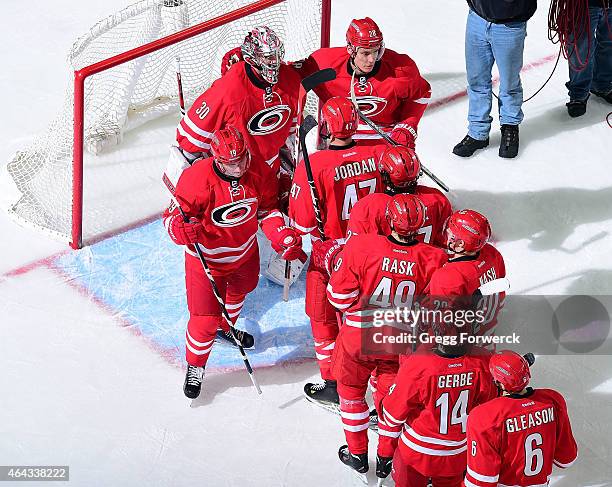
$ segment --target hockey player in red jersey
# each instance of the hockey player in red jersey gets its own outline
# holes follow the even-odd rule
[[[333,358],[333,374],[337,381],[341,415],[347,444],[341,447],[338,453],[341,461],[358,472],[365,473],[368,469],[368,445],[367,430],[369,422],[369,414],[365,396],[368,382],[372,372],[376,369],[377,389],[374,395],[375,406],[379,409],[381,399],[386,394],[394,379],[398,366],[398,354],[367,354],[362,349],[363,342],[373,329],[373,310],[402,306],[411,307],[412,298],[423,293],[434,271],[446,261],[445,252],[418,241],[414,238],[425,219],[425,207],[415,196],[402,194],[394,196],[388,207],[387,216],[391,230],[390,236],[370,234],[353,236],[349,239],[341,253],[338,247],[331,247],[326,254],[325,264],[327,269],[333,269],[327,291],[329,301],[344,314],[344,320],[336,342]],[[391,327],[383,326],[375,330],[388,331]]]
[[[417,233],[416,238],[421,241],[439,246],[445,245],[444,224],[452,212],[451,204],[444,194],[437,189],[417,184],[421,169],[420,161],[413,149],[399,146],[388,147],[382,155],[378,163],[378,167],[384,184],[384,193],[378,193],[367,196],[359,200],[355,205],[351,213],[348,228],[348,236],[366,233],[377,233],[383,235],[389,235],[390,231],[385,215],[387,205],[393,195],[403,193],[414,194],[423,202],[426,208],[426,217],[424,225]]]
[[[429,102],[431,95],[430,85],[420,74],[415,62],[408,56],[386,48],[383,39],[383,35],[375,21],[368,17],[352,20],[346,33],[347,47],[323,48],[316,51],[303,62],[293,64],[304,76],[318,70],[331,67],[337,72],[336,79],[315,89],[315,93],[324,101],[334,96],[349,96],[354,74],[354,91],[360,110],[402,145],[413,148],[417,135],[418,124]],[[366,125],[359,125],[355,140],[372,144],[381,143],[381,137]]]
[[[328,149],[314,153],[310,158],[314,183],[317,190],[325,237],[331,241],[344,240],[351,211],[356,202],[367,195],[382,190],[382,181],[376,163],[385,146],[363,147],[355,144],[352,138],[358,123],[357,113],[352,103],[344,97],[332,97],[322,106],[321,116],[325,127],[331,138]],[[337,410],[338,398],[335,382],[330,371],[331,357],[338,332],[338,324],[335,310],[327,300],[325,292],[329,276],[322,267],[323,256],[317,243],[313,243],[312,256],[306,278],[306,312],[310,319],[317,357],[323,383],[307,383],[303,389],[307,399],[325,407]],[[310,189],[303,161],[296,169],[290,194],[289,215],[293,226],[303,234],[311,234],[316,241],[320,238]]]
[[[164,213],[164,224],[172,240],[179,245],[186,245],[185,263],[187,303],[190,315],[186,333],[186,359],[188,366],[184,387],[185,396],[195,399],[199,394],[204,371],[218,328],[222,330],[219,335],[234,344],[227,324],[221,317],[221,309],[213,293],[211,285],[195,252],[194,244],[198,245],[207,262],[231,319],[235,323],[243,306],[246,295],[256,287],[259,274],[259,255],[256,234],[259,225],[271,242],[273,249],[289,260],[303,256],[300,235],[293,229],[285,226],[283,217],[277,209],[276,195],[267,181],[249,169],[251,156],[239,129],[230,125],[214,132],[210,141],[212,158],[198,160],[190,167],[183,171],[173,192],[175,201]],[[254,346],[253,337],[246,332],[235,330],[244,349]],[[188,220],[181,215],[175,203],[180,205]]]
[[[450,255],[447,263],[440,269],[434,273],[430,283],[429,293],[433,298],[441,302],[450,301],[455,298],[472,296],[483,284],[506,276],[504,260],[498,250],[488,243],[491,233],[489,222],[483,215],[473,210],[461,210],[453,213],[446,223],[446,244]],[[483,313],[483,318],[476,326],[475,333],[479,335],[492,333],[497,322],[497,316],[504,304],[505,292],[483,297],[479,303],[479,308]]]
[[[235,62],[226,74],[214,82],[191,106],[177,127],[177,140],[180,153],[173,152],[167,173],[175,174],[196,158],[209,155],[211,138],[214,131],[230,124],[238,128],[244,136],[253,158],[251,171],[264,177],[269,185],[278,185],[278,175],[280,166],[279,151],[285,144],[297,122],[297,105],[300,77],[294,70],[283,63],[284,51],[283,43],[269,27],[255,27],[246,37],[241,47],[243,61]]]
[[[466,467],[466,426],[468,415],[473,408],[497,396],[497,390],[488,369],[490,353],[482,348],[469,346],[465,340],[460,340],[461,332],[472,336],[472,323],[460,323],[451,317],[448,321],[440,320],[432,322],[433,336],[444,341],[434,346],[422,345],[418,352],[403,359],[393,387],[383,400],[379,421],[379,440],[377,462],[377,475],[381,478],[387,477],[392,468],[396,487],[427,487],[430,478],[434,487],[460,487]],[[467,308],[465,302],[453,308],[456,317]]]
[[[548,486],[554,464],[561,469],[572,465],[577,457],[577,445],[573,436],[565,401],[560,393],[550,389],[534,389],[528,386],[531,374],[526,359],[515,352],[504,350],[494,355],[489,362],[490,370],[501,393],[500,397],[477,407],[470,413],[467,424],[467,471],[464,482],[465,487],[492,487],[504,485],[522,487]]]

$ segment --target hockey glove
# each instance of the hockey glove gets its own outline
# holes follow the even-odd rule
[[[169,235],[174,242],[180,245],[192,244],[203,240],[205,233],[204,228],[200,221],[192,217],[187,223],[179,213],[171,216],[167,226]]]
[[[311,259],[315,268],[327,272],[330,276],[334,266],[335,262],[338,255],[344,247],[336,240],[330,239],[323,241],[319,240],[313,242],[312,246]]]
[[[230,68],[234,64],[244,59],[242,57],[241,47],[236,47],[227,52],[224,56],[222,60],[221,67],[221,75],[223,76]]]
[[[411,126],[406,124],[397,124],[391,132],[390,136],[394,141],[403,146],[413,149],[415,148],[415,142],[417,137],[417,133],[415,129]]]
[[[293,228],[286,226],[279,226],[272,234],[270,239],[272,247],[285,260],[294,260],[299,259],[305,262],[306,256],[302,248],[302,240],[300,234]]]

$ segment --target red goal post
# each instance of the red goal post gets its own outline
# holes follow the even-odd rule
[[[200,62],[194,54],[193,66],[210,63],[209,69],[217,74],[220,67],[217,59],[226,48],[222,42],[235,42],[246,34],[251,17],[253,26],[268,23],[284,32],[278,32],[288,48],[303,57],[316,48],[329,46],[330,30],[331,0],[310,0],[306,3],[295,0],[259,0],[116,54],[73,70],[72,105],[72,124],[71,171],[65,167],[60,149],[62,142],[55,140],[64,129],[61,115],[51,126],[43,142],[37,142],[28,151],[20,152],[9,164],[9,171],[23,196],[9,211],[21,221],[60,238],[68,238],[71,247],[77,249],[111,234],[115,234],[135,225],[134,221],[110,217],[106,213],[121,213],[121,202],[112,210],[90,208],[93,212],[87,219],[100,227],[83,237],[84,197],[90,189],[84,189],[86,180],[94,194],[103,184],[117,185],[116,190],[103,192],[95,201],[121,199],[121,185],[130,180],[121,172],[129,163],[130,158],[147,160],[149,144],[140,149],[132,147],[130,155],[118,156],[118,149],[113,146],[123,144],[125,120],[143,118],[134,125],[151,124],[150,119],[166,116],[177,103],[174,96],[160,89],[172,68],[168,67],[169,50],[183,42],[181,52],[195,49],[195,37],[212,32],[203,42],[215,55],[204,51]],[[164,15],[163,8],[180,7],[182,17],[177,25],[186,24],[194,17],[194,5],[208,13],[212,4],[203,0],[143,0],[133,5],[135,18],[144,17],[153,26],[139,27],[138,38],[154,37],[168,28],[159,26]],[[77,40],[72,52],[83,53],[98,39],[91,33],[96,29],[112,39],[113,19],[127,9],[95,25],[86,39]],[[85,144],[91,154],[111,154],[115,159],[103,164],[93,155],[91,167],[105,175],[90,181],[85,173]],[[54,193],[53,184],[64,184],[63,171],[71,172],[70,198]],[[121,73],[102,80],[97,87],[88,80],[111,72],[121,66],[126,66],[132,62],[128,75]],[[156,57],[164,57],[158,76],[165,79],[144,79]],[[304,30],[312,30],[312,25],[319,29],[316,46],[311,34],[300,34],[300,17],[310,23]],[[122,98],[134,98],[142,83],[147,85],[147,98],[133,103]],[[189,104],[209,83],[193,88]],[[138,195],[123,208],[126,212],[139,205]],[[106,113],[93,115],[88,113],[88,103],[96,105],[96,109]],[[94,126],[88,118],[100,118],[100,126]],[[163,145],[156,136],[149,145]],[[168,147],[174,139],[173,132],[165,142]],[[142,222],[157,212],[153,211],[151,215],[139,215]],[[66,206],[71,206],[70,215],[63,215]],[[106,91],[110,101],[99,98]],[[133,146],[138,137],[134,135],[129,142]],[[113,125],[109,133],[104,132],[107,125]],[[139,188],[136,192],[144,193],[146,189]],[[116,113],[113,105],[121,105]],[[213,4],[231,3],[227,0]],[[241,0],[233,0],[233,6]],[[134,191],[130,186],[125,191]],[[181,70],[184,64],[181,56]]]

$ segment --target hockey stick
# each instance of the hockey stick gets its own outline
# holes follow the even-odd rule
[[[482,296],[486,296],[494,294],[498,294],[503,292],[507,292],[510,288],[510,284],[508,278],[502,277],[504,278],[499,278],[484,284],[478,288],[478,290]]]
[[[220,294],[206,261],[197,242],[194,246],[195,250],[207,277],[210,281],[211,287],[221,309],[223,317],[229,326],[230,333],[242,357],[245,367],[258,394],[262,394],[260,387],[254,375],[253,369],[243,348],[235,333],[234,327],[224,302]],[[179,105],[181,113],[184,117],[185,111],[184,99],[180,69],[180,59],[177,55],[176,62],[176,68],[177,82],[179,97]],[[184,212],[174,194],[174,187],[166,177],[163,180],[173,200],[185,222],[190,221]]]
[[[321,214],[320,207],[319,197],[317,189],[315,185],[308,152],[306,146],[306,138],[308,134],[317,124],[317,122],[312,115],[307,115],[300,126],[299,131],[299,141],[303,155],[306,173],[311,193],[317,226],[319,232],[322,240],[326,240]]]
[[[360,110],[354,91],[354,83],[355,73],[353,70],[350,92],[351,100],[355,106],[360,119],[376,132],[387,142],[393,146],[399,146],[400,144],[392,139],[392,138],[379,127]],[[446,192],[449,192],[449,187],[441,180],[421,163],[421,170],[441,188]]]
[[[336,72],[331,68],[327,68],[313,73],[302,80],[298,97],[298,119],[302,118],[306,98],[308,93],[320,85],[336,78]],[[291,271],[291,261],[287,260],[285,263],[283,292],[283,299],[286,303],[289,298],[289,294]],[[299,159],[300,148],[305,153],[305,145],[298,142],[294,159],[294,165]],[[298,126],[298,141],[300,140],[301,122]]]
[[[213,292],[222,312],[222,315],[229,327],[230,333],[242,357],[245,367],[258,394],[263,394],[256,379],[252,368],[245,351],[235,333],[234,327],[224,302],[217,287],[211,272],[197,242],[194,246],[196,253],[201,263],[207,277],[210,282]],[[189,222],[189,219],[181,208],[179,203],[169,187],[167,188],[171,193],[173,200],[185,222]]]
[[[180,58],[178,55],[175,60],[176,64],[176,74],[178,90],[179,100],[179,105],[180,111],[182,116],[184,116],[186,112],[185,108],[184,97],[182,82],[181,72],[180,65]]]

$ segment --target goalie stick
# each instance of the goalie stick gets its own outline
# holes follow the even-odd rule
[[[206,275],[210,282],[213,293],[220,306],[223,317],[229,326],[230,333],[242,357],[245,367],[258,394],[262,394],[261,389],[255,377],[252,367],[242,346],[235,333],[234,327],[224,302],[220,294],[206,261],[197,242],[194,246],[196,253],[201,263]],[[180,58],[176,57],[176,74],[179,99],[179,109],[184,117],[185,111],[184,99],[180,69]],[[189,219],[184,212],[174,194],[175,189],[168,178],[164,176],[163,180],[167,189],[171,193],[171,198],[186,223]]]
[[[302,80],[298,97],[298,117],[302,118],[306,98],[308,93],[320,85],[336,78],[336,72],[331,68],[326,68],[313,73]],[[289,298],[289,293],[291,274],[291,261],[285,261],[283,292],[283,299],[286,303]],[[301,127],[301,123],[297,125],[298,137],[298,142],[294,158],[294,163],[296,166],[299,159],[300,150],[304,153],[305,144],[301,144],[300,139]]]
[[[388,143],[393,146],[399,146],[400,144],[394,140],[361,111],[357,102],[354,90],[354,83],[355,73],[353,70],[350,92],[351,101],[355,106],[360,119],[381,136]],[[446,192],[450,191],[448,186],[434,174],[421,163],[421,170],[441,188]]]

